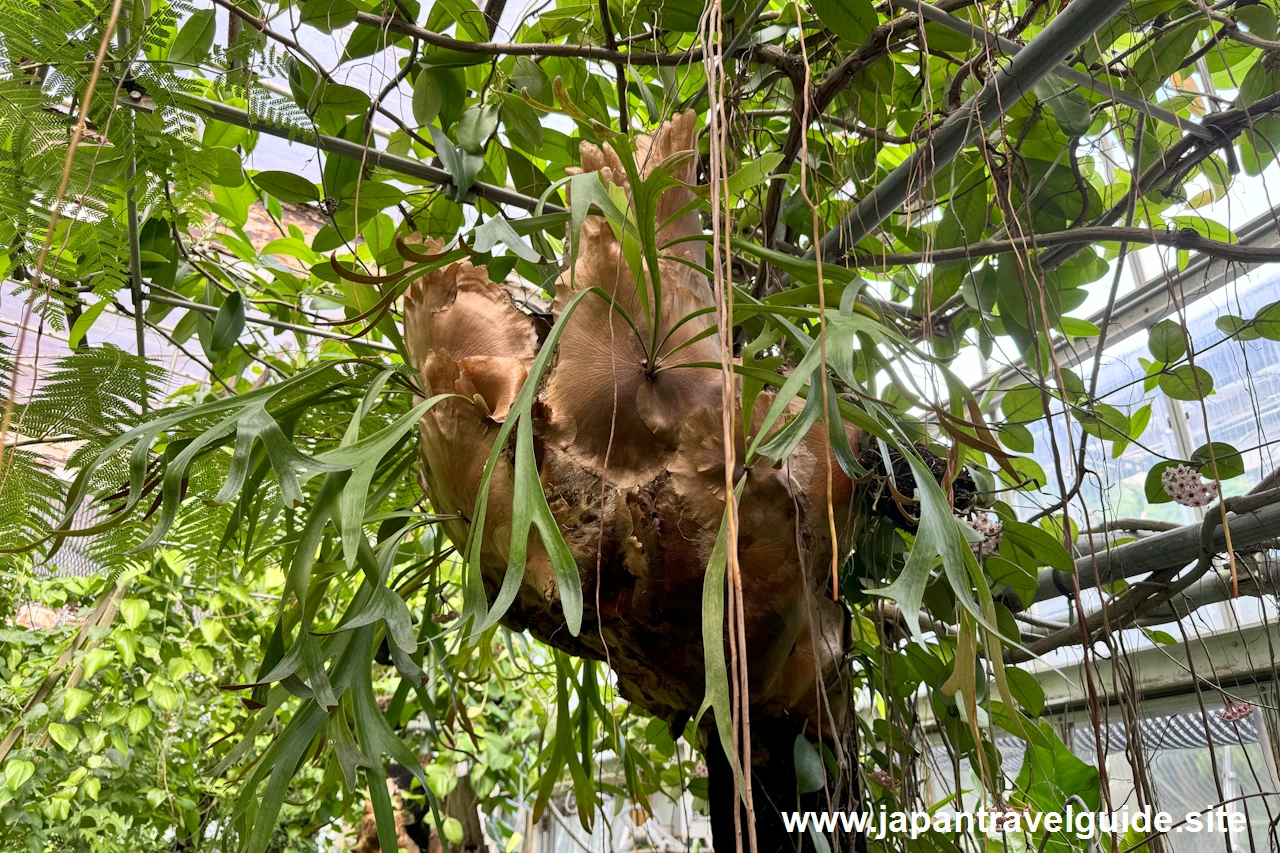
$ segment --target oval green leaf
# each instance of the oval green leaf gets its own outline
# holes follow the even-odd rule
[[[237,342],[245,324],[245,309],[242,295],[238,291],[232,293],[221,306],[214,320],[211,343],[211,348],[216,352],[221,352],[229,349]]]
[[[824,784],[824,772],[821,759],[817,751],[803,734],[797,734],[794,744],[793,751],[798,792],[802,794],[811,793],[822,789]]]
[[[170,49],[168,59],[171,63],[190,66],[200,64],[208,55],[212,46],[216,30],[215,12],[212,8],[194,12],[187,20],[179,31]]]
[[[1180,401],[1196,401],[1213,393],[1213,378],[1204,368],[1198,367],[1193,368],[1189,365],[1182,365],[1168,373],[1162,374],[1159,379],[1159,388],[1169,396]]]
[[[811,5],[820,22],[841,38],[853,43],[861,44],[878,22],[875,10],[870,0],[812,0]]]
[[[253,176],[253,182],[263,191],[284,202],[301,203],[320,200],[320,193],[314,183],[298,175],[282,171],[269,170],[260,172]]]
[[[1149,330],[1148,348],[1156,360],[1168,364],[1174,363],[1184,356],[1187,351],[1183,328],[1173,320],[1167,319],[1159,322]]]

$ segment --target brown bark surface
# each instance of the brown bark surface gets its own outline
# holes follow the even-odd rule
[[[609,659],[624,697],[669,720],[698,711],[704,692],[701,613],[704,572],[725,507],[720,371],[678,366],[719,359],[715,334],[672,352],[715,322],[709,313],[678,326],[649,365],[643,341],[649,337],[637,289],[612,228],[604,217],[588,217],[574,269],[560,275],[552,313],[558,323],[565,303],[579,290],[597,286],[612,295],[638,325],[639,336],[605,300],[588,296],[569,320],[538,394],[534,415],[541,483],[582,577],[585,612],[581,635],[573,638],[565,627],[552,570],[535,531],[520,593],[505,621],[561,649],[598,660]],[[819,670],[828,689],[838,689],[837,671],[846,645],[846,613],[830,599],[830,542],[826,490],[828,465],[833,475],[832,509],[842,554],[855,531],[854,486],[831,457],[820,423],[778,467],[761,458],[751,466],[740,506],[738,547],[745,604],[751,703],[757,714],[796,714],[817,722]],[[540,345],[536,324],[482,268],[464,262],[424,277],[411,288],[405,303],[406,344],[428,394],[456,392],[478,401],[451,399],[434,407],[421,424],[420,480],[436,511],[464,517],[445,526],[455,545],[464,546],[486,459]],[[480,554],[486,589],[493,596],[506,570],[510,536],[513,471],[509,446],[493,478]],[[660,261],[663,291],[659,341],[691,312],[715,304],[707,277],[674,259]],[[694,114],[684,113],[636,143],[642,175],[671,154],[694,147]],[[625,174],[613,152],[582,143],[582,167],[629,192]],[[658,245],[703,231],[692,212],[663,229]],[[693,197],[688,189],[675,186],[660,200],[659,224]],[[703,243],[690,241],[663,250],[705,264]],[[751,424],[756,430],[773,399],[766,392],[754,405]],[[690,185],[696,179],[692,157],[677,176]],[[746,444],[735,425],[739,471]]]

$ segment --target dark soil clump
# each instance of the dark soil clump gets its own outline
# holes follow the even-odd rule
[[[917,527],[919,518],[919,506],[895,500],[878,445],[874,443],[859,456],[859,462],[873,474],[873,484],[870,490],[873,511],[889,519],[897,526],[910,530]],[[917,500],[915,478],[909,463],[898,450],[889,446],[889,455],[893,473],[893,483],[900,497]],[[960,468],[952,485],[952,505],[957,512],[966,513],[975,505],[976,484],[968,469]],[[929,467],[936,481],[942,485],[947,469],[947,459],[934,453],[925,444],[917,442],[914,447],[918,455]]]

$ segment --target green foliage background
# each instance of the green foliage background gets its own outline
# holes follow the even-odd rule
[[[1000,662],[1024,638],[1002,595],[1028,603],[1042,567],[1072,568],[1067,549],[1089,507],[1050,505],[1028,524],[1002,496],[1048,484],[1075,496],[1084,469],[1041,470],[1027,426],[1058,417],[1117,456],[1148,430],[1151,405],[1111,406],[1091,378],[1054,361],[1052,342],[1100,336],[1100,328],[1073,314],[1132,246],[1149,243],[1230,256],[1236,235],[1198,211],[1271,164],[1280,127],[1275,6],[1266,0],[1202,7],[1178,0],[1136,1],[1068,59],[1081,72],[1214,130],[1210,141],[1053,76],[1007,106],[1000,122],[913,193],[908,205],[841,257],[802,258],[1007,60],[905,9],[858,0],[716,5],[709,10],[652,2],[552,3],[527,16],[497,45],[492,11],[465,1],[304,0],[291,4],[236,3],[230,38],[226,2],[0,1],[0,266],[28,321],[68,334],[75,353],[37,366],[34,392],[11,361],[31,340],[6,340],[3,481],[0,498],[6,617],[30,601],[87,613],[105,599],[119,610],[106,625],[3,633],[0,724],[18,735],[4,755],[0,843],[11,849],[310,849],[322,828],[358,818],[367,792],[390,842],[384,758],[412,767],[431,806],[454,786],[461,755],[486,808],[505,815],[570,785],[587,824],[601,791],[592,768],[608,752],[631,799],[698,786],[692,753],[678,753],[670,733],[612,695],[601,666],[570,659],[499,627],[413,480],[416,372],[406,366],[397,299],[416,276],[468,256],[499,281],[514,273],[548,296],[586,215],[603,215],[638,248],[627,259],[651,274],[659,252],[655,226],[589,176],[573,177],[582,140],[612,145],[628,163],[634,137],[683,107],[723,109],[729,254],[745,389],[780,387],[780,406],[803,394],[812,404],[754,452],[781,460],[819,418],[821,381],[839,396],[832,412],[906,455],[922,486],[916,534],[873,523],[840,583],[863,629],[852,651],[853,676],[884,712],[859,719],[865,745],[839,772],[913,779],[915,692],[923,687],[956,756],[984,757],[980,786],[1042,809],[1099,797],[1097,772],[1070,754],[1039,716],[1044,697],[1034,679]],[[205,367],[209,381],[162,393],[160,368],[94,340],[96,323],[130,290],[136,264],[153,296],[140,318]],[[328,152],[319,178],[244,165],[268,128],[320,147],[330,137],[369,147],[374,123],[392,123],[382,151],[445,171],[435,180]],[[981,557],[912,447],[935,420],[936,449],[973,471],[984,506],[1005,525],[997,552]],[[1195,364],[1184,324],[1169,320],[1153,329],[1144,390],[1195,403],[1212,392],[1213,376]],[[939,3],[968,21],[1025,43],[1060,11],[1055,3]],[[948,367],[970,350],[1021,354],[1027,379],[1000,399],[968,388]],[[1165,503],[1161,472],[1181,462],[1221,484],[1243,473],[1242,451],[1221,442],[1151,468],[1145,498]],[[954,624],[954,634],[911,644],[887,633],[868,587],[895,601],[919,640],[918,613]],[[1280,307],[1221,321],[1222,343],[1280,338]],[[80,538],[105,577],[50,580],[40,568]],[[381,93],[340,83],[342,67],[387,55],[400,70]],[[998,728],[1026,740],[1029,759],[1018,779],[1003,778],[992,746]],[[707,97],[704,55],[726,45],[727,96]],[[338,64],[317,62],[298,34],[319,31],[342,43]],[[325,223],[312,237],[284,223],[284,203],[308,205]],[[526,463],[534,452],[520,437],[539,371],[507,424]],[[906,803],[916,789],[865,783],[867,805]],[[70,445],[65,481],[29,445]],[[247,230],[256,204],[280,234],[260,248]],[[404,251],[409,233],[443,239],[443,258]],[[727,703],[722,661],[711,656],[712,702]],[[209,101],[233,107],[255,131],[211,117]],[[287,349],[256,320],[301,326]],[[48,674],[80,672],[33,703]],[[410,96],[407,116],[384,106],[393,87]],[[1205,77],[1228,96],[1206,106]],[[953,849],[957,839],[928,837],[929,849]]]

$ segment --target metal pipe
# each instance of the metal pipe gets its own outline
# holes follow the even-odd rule
[[[145,334],[145,318],[142,308],[143,292],[139,227],[139,215],[135,191],[137,159],[136,115],[130,113],[126,115],[130,149],[125,178],[126,186],[126,204],[127,234],[129,254],[130,288],[135,314],[136,355],[142,358],[146,357]],[[131,61],[133,47],[129,38],[129,15],[125,13],[120,16],[117,33],[119,49],[123,57]],[[139,406],[145,413],[149,408],[146,381],[141,381]]]
[[[1054,70],[1083,41],[1128,5],[1128,0],[1076,0],[1067,5],[1031,42],[988,80],[980,92],[953,115],[850,212],[839,225],[825,234],[820,242],[823,258],[835,262],[903,204],[914,187],[930,179],[937,168],[951,161],[987,127],[1031,89],[1037,81]],[[816,257],[815,247],[811,247],[805,258]]]
[[[1209,130],[1176,114],[1065,64],[1060,64],[1050,72],[1082,87],[1103,95],[1128,106],[1152,118],[1213,142],[1218,138]],[[890,0],[894,5],[919,14],[926,19],[963,35],[990,48],[997,45],[1005,54],[1015,55],[1022,51],[1021,46],[995,33],[991,33],[947,12],[917,0]]]
[[[135,312],[135,327],[137,355],[146,358],[145,346],[144,313],[142,309],[142,303],[145,298],[143,287],[139,226],[139,215],[135,192],[136,158],[131,154],[126,171],[126,182],[128,186],[126,193],[127,236],[129,248],[130,290]],[[148,407],[145,399],[140,402],[144,410]]]
[[[447,170],[340,138],[307,132],[303,138],[321,150],[361,162],[369,163],[387,170],[442,186],[454,186],[452,178]],[[291,141],[300,137],[297,131],[279,127],[253,118],[247,111],[205,98],[183,95],[182,100],[207,113],[214,119],[240,127]],[[532,211],[538,206],[538,199],[494,184],[475,182],[470,189],[471,194],[496,204],[503,204]],[[566,208],[547,201],[543,206],[543,212],[566,212]]]
[[[297,324],[262,317],[246,316],[246,322],[320,338],[343,341],[352,345],[366,347],[383,352],[396,353],[396,349],[392,346],[382,343],[353,339],[339,333],[325,331]],[[195,311],[209,315],[216,315],[219,310],[215,307],[201,304],[184,299],[166,296],[151,291],[145,295],[145,299],[152,302]]]
[[[1074,561],[1081,590],[1158,570],[1189,565],[1200,555],[1201,523],[1193,523],[1109,550],[1083,556]],[[1228,516],[1233,548],[1242,551],[1263,542],[1280,537],[1280,503],[1274,503],[1250,512]],[[1034,601],[1039,602],[1059,597],[1072,591],[1069,575],[1053,568],[1040,572]],[[1212,548],[1220,554],[1226,547],[1223,529],[1220,525],[1215,531]]]
[[[1141,626],[1152,626],[1176,621],[1189,615],[1200,608],[1232,600],[1235,596],[1230,570],[1224,567],[1209,573],[1192,584],[1183,592],[1137,622]],[[1241,570],[1238,575],[1239,593],[1241,597],[1254,597],[1273,596],[1280,592],[1280,560],[1270,554],[1264,554],[1255,564]]]
[[[1224,567],[1210,572],[1190,585],[1187,589],[1131,623],[1123,624],[1122,628],[1159,626],[1185,619],[1201,608],[1237,599],[1230,570]],[[1239,597],[1254,597],[1275,596],[1280,590],[1280,560],[1271,554],[1264,554],[1255,562],[1251,560],[1247,570],[1242,571],[1238,577]],[[1088,624],[1100,624],[1105,617],[1099,608],[1087,614]],[[1028,613],[1013,614],[1019,621],[1028,621]],[[1069,627],[1064,624],[1057,628]]]

